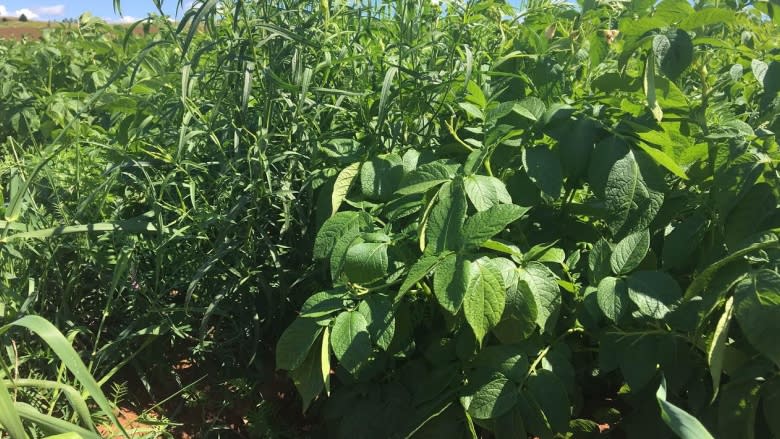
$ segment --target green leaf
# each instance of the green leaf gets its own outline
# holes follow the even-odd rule
[[[780,246],[780,241],[775,233],[769,232],[765,232],[756,235],[747,240],[730,254],[710,265],[695,277],[685,292],[685,299],[690,299],[705,291],[711,280],[720,269],[733,262],[741,260],[745,256],[759,250]]]
[[[407,293],[414,285],[420,281],[437,266],[444,257],[447,257],[450,253],[448,252],[441,255],[425,255],[416,262],[410,269],[404,281],[399,289],[399,293],[396,300],[397,301]]]
[[[0,427],[4,428],[11,438],[12,439],[28,439],[26,434],[20,418],[14,407],[14,402],[10,395],[4,382],[0,378]]]
[[[729,297],[725,304],[723,313],[719,320],[707,349],[707,360],[710,370],[713,386],[713,393],[712,402],[716,399],[718,394],[723,367],[726,345],[728,341],[728,336],[729,328],[733,313],[733,297]]]
[[[344,306],[344,297],[346,293],[342,288],[335,290],[320,292],[314,294],[305,301],[301,308],[300,317],[306,317],[313,318],[322,317],[335,312],[342,310]]]
[[[656,58],[657,65],[664,74],[671,79],[676,79],[680,74],[686,70],[693,60],[693,43],[688,33],[681,29],[673,29],[657,35],[653,38],[653,51]]]
[[[360,172],[361,162],[356,162],[341,170],[336,179],[331,197],[332,213],[333,214],[337,213],[340,207],[347,195],[353,183]]]
[[[560,161],[557,155],[547,147],[543,146],[529,147],[523,149],[523,163],[530,178],[541,190],[553,199],[559,199],[562,186],[562,173]]]
[[[662,254],[662,259],[664,268],[671,269],[681,269],[693,263],[692,256],[699,246],[704,236],[707,226],[707,219],[702,213],[694,213],[693,215],[674,225],[673,229],[664,239],[664,244]]]
[[[673,278],[664,272],[656,271],[640,271],[631,274],[626,280],[627,284],[629,297],[637,306],[641,315],[656,319],[661,319],[665,317],[674,303],[680,299],[681,293],[679,286]]]
[[[494,419],[506,413],[511,410],[515,403],[517,398],[517,391],[516,386],[512,383],[502,374],[495,374],[492,379],[477,389],[472,396],[467,408],[469,414],[477,419]]]
[[[656,398],[661,410],[661,417],[669,428],[682,439],[713,439],[712,435],[705,428],[696,418],[678,407],[666,401],[666,383],[664,378],[662,381],[656,393]]]
[[[472,103],[468,102],[462,102],[457,105],[462,108],[468,115],[475,119],[484,120],[485,116],[482,110],[476,105]]]
[[[486,210],[501,203],[511,203],[511,199],[502,181],[494,177],[479,175],[474,174],[464,178],[464,186],[469,199],[476,209],[481,212]]]
[[[392,303],[390,299],[385,296],[377,294],[373,294],[369,296],[359,305],[358,310],[365,318],[368,323],[367,329],[372,340],[383,350],[387,350],[393,338],[395,330],[395,322]]]
[[[767,422],[770,432],[775,437],[780,437],[780,417],[776,414],[780,413],[780,377],[775,377],[775,378],[763,385],[761,392],[761,404],[763,408],[764,417]]]
[[[618,275],[626,274],[638,267],[645,257],[649,249],[650,241],[650,235],[648,229],[628,235],[616,245],[610,259],[610,265],[613,272]]]
[[[662,150],[654,148],[641,142],[637,145],[659,164],[682,179],[687,180],[688,178],[683,168],[664,152]]]
[[[754,59],[751,62],[751,69],[754,76],[757,82],[763,86],[766,74],[769,68],[768,64],[760,60]]]
[[[528,436],[522,414],[518,408],[514,407],[495,419],[494,428],[494,433],[495,439],[510,439],[527,438]]]
[[[736,285],[734,296],[734,314],[747,340],[760,352],[780,367],[780,345],[774,337],[780,333],[780,275],[770,270],[760,270]]]
[[[293,370],[299,367],[306,358],[311,347],[323,329],[316,319],[298,317],[292,323],[282,334],[277,343],[276,348],[276,366],[278,369]]]
[[[520,274],[519,279],[527,284],[533,294],[536,303],[537,313],[536,322],[542,330],[549,333],[553,333],[557,320],[562,301],[562,299],[555,275],[551,270],[541,263],[537,262],[530,262],[525,267],[520,269]]]
[[[401,188],[395,192],[400,195],[409,195],[427,192],[429,190],[450,181],[454,178],[456,168],[437,161],[421,165],[415,170],[409,173],[402,179]]]
[[[513,111],[526,118],[535,122],[541,119],[546,110],[546,106],[542,100],[536,97],[528,97],[516,103],[513,108]]]
[[[315,241],[314,250],[314,255],[315,259],[326,259],[330,258],[337,241],[346,234],[352,233],[357,234],[362,226],[367,224],[366,216],[362,213],[353,211],[336,213],[323,224],[318,233]]]
[[[466,292],[463,303],[464,314],[467,322],[472,329],[477,340],[481,344],[484,337],[499,322],[505,306],[506,294],[501,273],[488,258],[481,258],[470,263]]]
[[[597,297],[597,302],[599,307],[606,317],[610,319],[612,322],[617,323],[625,313],[629,306],[629,298],[626,283],[621,279],[610,277],[606,277],[598,284]]]
[[[350,281],[359,284],[369,283],[382,278],[387,272],[389,265],[388,252],[387,254],[388,244],[384,243],[359,243],[349,248],[345,255],[343,271]]]
[[[604,278],[610,275],[611,271],[610,259],[611,259],[612,248],[609,242],[602,238],[593,245],[593,246],[588,256],[589,277],[591,284],[597,284]]]
[[[523,341],[535,331],[538,314],[536,300],[527,283],[524,281],[516,280],[516,288],[508,288],[505,309],[501,320],[493,331],[502,343],[518,343]]]
[[[663,118],[663,112],[656,98],[655,75],[655,61],[652,51],[648,56],[645,65],[645,70],[643,82],[643,86],[647,100],[648,106],[656,121],[661,122]]]
[[[403,175],[403,161],[401,157],[396,154],[385,154],[364,162],[360,168],[360,180],[362,192],[365,197],[370,200],[374,200],[389,201],[392,195],[398,188],[401,182]]]
[[[726,438],[755,439],[755,433],[756,417],[758,410],[762,381],[750,377],[730,381],[721,387],[717,415],[719,437]]]
[[[501,205],[496,205],[483,212],[478,212],[474,215],[468,218],[463,225],[462,235],[463,239],[463,245],[467,247],[471,246],[476,247],[480,246],[489,239],[503,231],[510,224],[519,219],[528,212],[529,208],[522,207],[512,204],[505,204]]]
[[[517,408],[521,414],[529,434],[540,439],[553,439],[553,434],[550,425],[545,415],[539,405],[530,393],[526,392],[521,392],[517,397]]]
[[[692,31],[702,27],[718,24],[731,24],[735,22],[736,16],[733,11],[725,9],[708,7],[697,11],[689,15],[678,24],[678,28],[688,31]]]
[[[290,372],[290,376],[303,401],[303,412],[305,413],[309,407],[311,402],[321,393],[324,388],[325,383],[323,379],[322,356],[322,349],[311,349],[303,362],[295,369]]]
[[[84,391],[90,395],[96,404],[106,415],[114,426],[119,429],[127,438],[127,433],[115,416],[111,405],[98,384],[92,376],[78,354],[72,347],[68,341],[56,327],[41,317],[28,315],[0,328],[0,337],[14,327],[24,327],[39,336],[50,348],[83,387]],[[13,428],[13,420],[9,420],[9,425]]]
[[[542,410],[553,431],[559,433],[564,433],[568,431],[570,415],[570,404],[565,386],[555,374],[547,370],[541,369],[530,375],[525,382],[527,392],[537,403]]]
[[[368,323],[363,315],[357,311],[345,311],[336,318],[331,333],[331,346],[336,357],[344,368],[354,375],[357,370],[368,360],[372,352],[371,344],[368,331]]]
[[[467,207],[465,193],[461,185],[449,183],[443,186],[438,193],[438,201],[432,209],[427,223],[426,234],[427,245],[431,247],[435,254],[447,250],[457,250],[461,242],[461,229],[465,220]]]
[[[621,237],[633,232],[647,229],[660,208],[664,198],[664,185],[663,178],[659,175],[655,164],[650,162],[642,155],[629,150],[626,154],[616,161],[609,171],[604,191],[605,205],[608,214],[607,221],[610,229],[616,237]]]
[[[434,293],[440,305],[452,315],[456,315],[459,311],[463,303],[466,293],[468,278],[470,274],[470,261],[460,255],[450,254],[437,265],[434,274]]]

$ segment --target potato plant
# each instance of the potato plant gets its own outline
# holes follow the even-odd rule
[[[418,72],[402,66],[387,73],[398,76],[383,91],[375,137],[354,147],[355,160],[341,167],[322,194],[332,212],[317,233],[313,256],[333,287],[312,295],[277,343],[277,367],[288,370],[302,397],[304,410],[321,410],[333,437],[477,437],[487,430],[497,437],[589,437],[624,434],[628,437],[772,437],[780,435],[776,417],[780,410],[780,352],[773,338],[780,316],[778,173],[778,36],[771,2],[736,11],[733,6],[667,0],[650,2],[529,5],[520,20],[497,13],[501,5],[479,2],[455,13],[467,20],[495,18],[496,46],[486,54],[461,50],[460,74],[441,101],[447,111],[419,118],[438,117],[441,130],[429,144],[403,142],[387,119],[405,105]]]

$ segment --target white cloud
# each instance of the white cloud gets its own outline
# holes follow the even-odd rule
[[[26,8],[21,8],[23,9],[16,10],[13,16],[20,17],[21,15],[25,15],[28,19],[35,19],[39,17],[39,15],[34,12],[30,9]]]
[[[61,16],[65,15],[65,5],[59,4],[57,5],[45,6],[32,8],[34,12],[40,15],[53,16]]]
[[[0,5],[0,16],[9,16],[9,13],[7,9],[4,5]]]

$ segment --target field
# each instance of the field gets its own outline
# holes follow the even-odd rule
[[[0,438],[176,437],[321,438],[780,438],[780,265],[780,5],[776,0],[744,3],[704,0],[527,1],[517,7],[495,0],[360,2],[197,0],[178,24],[157,18],[129,26],[113,26],[87,15],[68,25],[5,21],[0,31]]]

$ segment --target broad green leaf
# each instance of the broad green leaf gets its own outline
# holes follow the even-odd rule
[[[436,266],[434,274],[434,293],[440,305],[452,315],[456,315],[459,311],[463,303],[466,292],[468,279],[470,272],[470,262],[465,257],[451,253]]]
[[[316,319],[297,317],[282,334],[277,343],[276,348],[276,369],[293,370],[299,367],[307,357],[309,351],[323,329]]]
[[[290,376],[303,401],[303,412],[305,413],[309,407],[311,402],[321,393],[324,388],[325,382],[323,379],[322,354],[322,349],[310,349],[304,361],[295,369],[290,371]]]
[[[562,186],[562,173],[560,161],[557,155],[547,147],[543,146],[529,147],[523,149],[523,163],[530,179],[546,194],[554,199],[559,199]]]
[[[363,195],[370,200],[374,200],[389,201],[392,195],[398,188],[401,182],[403,175],[403,162],[401,157],[396,154],[384,154],[363,163],[359,170],[360,182]]]
[[[395,330],[395,322],[392,302],[385,296],[376,293],[370,295],[359,305],[358,310],[365,318],[368,324],[367,329],[371,338],[375,344],[386,351],[392,340]]]
[[[536,322],[542,330],[549,333],[553,333],[557,321],[562,299],[555,275],[552,271],[541,263],[537,262],[532,262],[527,264],[524,268],[519,269],[520,274],[519,279],[527,284],[531,291],[535,299],[537,312]]]
[[[597,297],[597,302],[599,307],[606,317],[616,324],[619,321],[629,307],[629,300],[626,284],[622,279],[611,277],[606,277],[598,284]]]
[[[408,195],[426,192],[431,189],[450,181],[454,178],[456,168],[445,164],[441,162],[432,162],[421,165],[415,170],[409,173],[402,179],[401,186],[396,192],[401,195]]]
[[[476,105],[472,103],[468,102],[462,102],[457,105],[464,110],[468,115],[475,119],[484,120],[485,116],[482,110]]]
[[[664,268],[669,269],[681,269],[693,263],[692,257],[702,240],[706,231],[708,220],[702,213],[694,213],[693,215],[676,224],[670,233],[665,236],[662,254],[662,259]]]
[[[501,374],[495,374],[491,380],[477,389],[472,396],[467,409],[469,414],[477,419],[494,419],[508,412],[515,404],[517,396],[517,392],[516,385],[510,382],[506,377]]]
[[[339,236],[332,248],[329,261],[331,277],[334,283],[339,283],[346,258],[346,254],[355,242],[357,242],[361,234],[359,228],[351,228],[346,230],[345,230],[343,235]]]
[[[332,210],[331,209],[332,214],[336,214],[347,195],[353,183],[360,172],[361,162],[356,162],[343,169],[338,175],[335,182],[331,198]]]
[[[653,40],[653,50],[656,60],[657,65],[664,74],[671,79],[676,79],[682,72],[686,70],[693,60],[693,43],[688,33],[681,29],[669,30],[664,33],[656,35]]]
[[[368,330],[368,323],[363,315],[357,311],[345,311],[336,318],[331,333],[331,346],[336,357],[344,368],[354,375],[357,370],[369,359],[372,351]]]
[[[467,207],[465,192],[461,185],[451,183],[443,186],[438,193],[438,201],[432,209],[427,223],[426,234],[427,245],[431,247],[436,254],[446,250],[457,250],[461,242],[461,229],[465,220]]]
[[[514,407],[494,420],[494,434],[496,439],[510,439],[527,438],[528,436],[522,414],[518,408]]]
[[[513,111],[526,118],[535,122],[541,120],[546,110],[546,106],[542,100],[536,97],[528,97],[514,104]]]
[[[659,164],[682,179],[687,180],[688,178],[683,168],[679,165],[670,157],[666,153],[659,149],[654,148],[641,142],[638,145],[641,149],[651,157]]]
[[[622,373],[626,382],[632,391],[640,391],[647,386],[657,373],[658,361],[658,343],[655,337],[643,334],[638,336],[626,335],[622,337],[618,361]]]
[[[518,343],[523,341],[535,331],[538,316],[538,312],[536,300],[527,282],[518,280],[515,288],[508,288],[504,313],[500,322],[493,331],[502,343]]]
[[[480,108],[486,108],[488,104],[487,98],[485,97],[484,93],[478,84],[474,81],[468,81],[467,88],[468,94],[466,97],[467,100],[475,104]]]
[[[531,394],[527,392],[518,393],[517,400],[517,408],[520,412],[524,421],[528,433],[533,436],[542,439],[552,439],[553,435],[549,422],[539,405]]]
[[[687,31],[691,31],[703,27],[718,24],[731,24],[735,22],[736,16],[733,11],[725,9],[708,7],[697,11],[691,14],[681,21],[678,25],[679,28]]]
[[[733,297],[729,297],[725,304],[723,312],[718,322],[707,350],[707,358],[713,385],[713,393],[712,402],[716,399],[719,391],[721,376],[723,369],[724,358],[730,324],[733,313]]]
[[[384,243],[359,243],[349,248],[346,253],[344,261],[343,272],[351,282],[362,284],[375,281],[383,277],[387,272],[389,265],[388,252],[387,254],[388,244]]]
[[[674,303],[680,299],[681,295],[680,287],[674,279],[666,273],[658,271],[640,271],[631,274],[627,279],[628,294],[630,298],[637,306],[641,315],[656,319],[663,319],[671,309]]]
[[[511,198],[507,192],[503,182],[494,177],[479,175],[474,174],[464,178],[464,186],[469,199],[476,209],[481,212],[486,210],[501,203],[511,202]]]
[[[707,287],[715,275],[720,269],[733,262],[741,260],[745,256],[756,251],[774,247],[780,247],[780,241],[775,233],[769,232],[765,232],[756,235],[747,240],[730,254],[710,265],[695,277],[685,292],[685,299],[690,299],[704,292]]]
[[[721,217],[725,219],[731,211],[744,197],[754,185],[764,171],[765,165],[761,158],[757,155],[751,152],[747,152],[733,159],[725,158],[727,162],[727,169],[716,173],[710,193],[710,197]]]
[[[760,270],[736,285],[734,296],[734,314],[747,340],[760,352],[780,367],[780,345],[774,337],[780,333],[780,275],[770,270]]]
[[[751,63],[751,69],[754,76],[758,83],[763,85],[766,74],[769,68],[768,64],[760,60],[753,59]]]
[[[777,415],[780,411],[780,377],[775,377],[775,378],[763,385],[761,391],[761,404],[763,408],[764,417],[767,422],[771,435],[772,434],[776,437],[780,437],[780,419]]]
[[[570,415],[570,404],[565,386],[555,374],[547,370],[540,369],[528,377],[525,383],[527,394],[531,396],[537,403],[542,410],[553,431],[559,433],[564,433],[568,431]]]
[[[415,263],[410,269],[404,281],[399,289],[399,293],[396,299],[397,302],[402,297],[417,283],[430,273],[442,259],[451,253],[446,253],[442,255],[425,255],[415,262]]]
[[[501,232],[511,223],[519,219],[530,209],[511,204],[495,205],[484,212],[478,212],[474,215],[468,218],[463,225],[462,233],[463,245],[466,247],[478,247],[488,240]]]
[[[612,248],[609,242],[602,238],[594,244],[588,256],[589,279],[591,283],[597,285],[601,280],[610,275],[611,271],[610,261],[612,252]]]
[[[517,383],[523,382],[530,366],[528,359],[524,353],[520,352],[517,346],[501,345],[488,346],[481,350],[473,361],[470,366],[474,368],[476,374],[480,375],[485,372],[498,373]]]
[[[344,298],[346,291],[342,289],[320,292],[314,294],[305,301],[301,308],[300,317],[306,317],[313,318],[322,317],[335,312],[342,310],[344,306]]]
[[[469,267],[467,286],[463,304],[465,318],[480,344],[487,333],[499,322],[505,306],[506,294],[501,273],[488,258],[481,258],[471,263]]]
[[[734,438],[755,439],[756,416],[758,411],[762,381],[748,377],[730,381],[721,387],[717,415],[719,437],[726,438]]]
[[[629,235],[622,239],[615,247],[610,259],[610,265],[613,272],[618,275],[626,274],[638,267],[645,257],[649,249],[650,241],[650,235],[648,230],[644,230]]]
[[[653,14],[654,18],[662,20],[666,23],[670,24],[679,22],[693,14],[695,12],[690,3],[686,0],[662,0],[655,6],[655,10]]]
[[[616,161],[609,171],[604,191],[605,203],[608,215],[607,222],[612,233],[617,237],[622,237],[630,233],[646,229],[659,210],[664,198],[664,183],[655,165],[642,155],[629,150],[624,156]]]
[[[661,417],[669,428],[681,439],[713,439],[712,435],[705,428],[696,418],[678,407],[666,401],[666,383],[664,378],[662,381],[656,393],[656,398],[661,410]]]
[[[336,243],[342,236],[351,232],[357,234],[362,226],[367,224],[365,214],[353,211],[341,212],[336,213],[323,224],[318,233],[315,241],[314,250],[314,257],[317,259],[326,259],[330,257]]]

